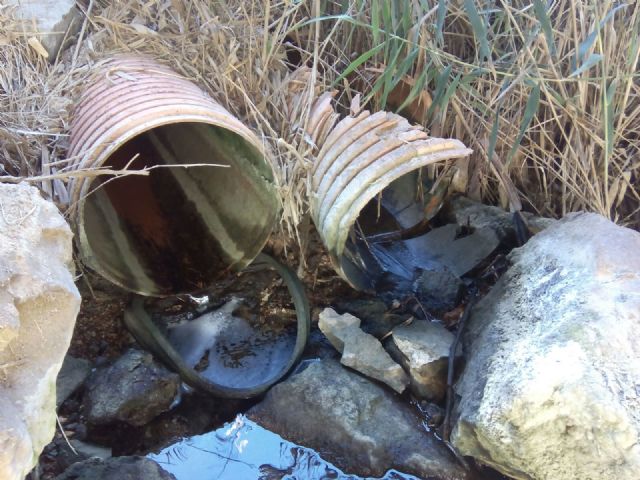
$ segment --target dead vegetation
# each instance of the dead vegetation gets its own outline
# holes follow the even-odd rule
[[[640,193],[636,184],[640,173],[640,83],[637,71],[640,46],[640,5],[594,0],[516,1],[404,1],[392,2],[353,0],[349,2],[251,1],[228,0],[223,2],[154,0],[83,1],[84,23],[81,33],[52,65],[29,44],[28,27],[12,20],[10,7],[0,7],[0,154],[0,176],[43,176],[42,189],[50,195],[72,168],[73,159],[66,159],[69,118],[92,70],[103,59],[116,52],[148,54],[196,83],[262,137],[275,162],[283,206],[283,234],[300,241],[299,228],[308,222],[306,179],[312,160],[313,141],[304,133],[313,100],[322,92],[337,88],[336,104],[345,113],[359,92],[363,108],[406,109],[407,114],[425,125],[432,135],[459,138],[475,151],[469,161],[457,164],[464,177],[458,181],[471,197],[506,206],[509,183],[515,184],[525,209],[556,217],[575,210],[596,211],[624,225],[640,227]]]

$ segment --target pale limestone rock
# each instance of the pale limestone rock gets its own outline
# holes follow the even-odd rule
[[[77,7],[75,0],[6,0],[8,6],[14,6],[16,18],[24,20],[25,33],[37,39],[45,49],[51,62],[55,59],[66,35],[73,36],[80,28],[82,23],[81,13]],[[35,22],[36,30],[32,29]]]
[[[395,327],[392,334],[393,346],[390,350],[392,357],[398,361],[408,373],[411,380],[411,391],[418,397],[437,402],[442,401],[446,395],[449,351],[455,337],[443,325],[423,320],[414,320],[411,324]]]
[[[640,470],[640,301],[640,233],[620,227],[595,214],[572,214],[537,235],[510,256],[512,266],[493,289],[473,310],[463,338],[468,363],[455,390],[460,399],[456,407],[457,422],[451,440],[462,455],[470,455],[516,479],[555,480],[638,480]]]
[[[360,319],[348,313],[340,315],[330,308],[327,308],[320,313],[319,320],[319,328],[337,350],[342,353],[341,363],[360,372],[365,375],[385,383],[399,393],[404,391],[409,382],[409,378],[400,365],[395,362],[384,349],[381,343],[373,336],[364,332],[360,328]]]
[[[42,449],[53,437],[55,426],[55,382],[71,338],[76,316],[80,305],[80,297],[71,275],[72,254],[70,229],[54,205],[42,199],[37,189],[24,184],[12,185],[0,183],[0,449],[0,477],[4,480],[22,480],[35,464]]]

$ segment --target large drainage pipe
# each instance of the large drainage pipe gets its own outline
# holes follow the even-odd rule
[[[143,57],[116,57],[102,66],[76,108],[71,126],[70,154],[78,169],[108,167],[114,170],[149,170],[147,175],[106,176],[75,178],[70,185],[72,223],[75,227],[78,250],[83,263],[122,288],[147,296],[163,296],[196,292],[207,287],[227,272],[240,270],[251,262],[263,248],[278,218],[280,205],[276,192],[272,165],[260,141],[252,131],[193,84],[166,67]]]
[[[404,117],[388,112],[379,112],[372,114],[367,111],[346,117],[335,125],[335,113],[327,102],[328,96],[324,95],[316,104],[313,110],[310,125],[317,125],[308,132],[320,147],[310,174],[311,208],[312,217],[337,273],[354,287],[363,290],[370,287],[366,269],[359,263],[359,259],[348,248],[348,239],[356,236],[354,229],[361,212],[371,202],[390,184],[401,177],[436,162],[463,157],[473,152],[461,142],[454,139],[431,138],[420,126],[411,125]]]
[[[82,262],[118,286],[145,296],[167,296],[204,291],[228,272],[240,270],[251,263],[260,268],[273,267],[283,278],[291,293],[297,317],[296,343],[288,359],[272,377],[246,388],[236,388],[219,384],[189,367],[176,351],[145,309],[142,297],[136,297],[125,313],[125,323],[141,345],[150,350],[181,375],[185,383],[218,396],[244,398],[262,393],[287,373],[300,358],[308,337],[310,325],[309,307],[300,281],[290,270],[261,252],[279,216],[280,209],[271,162],[258,138],[242,123],[193,84],[162,65],[142,57],[116,57],[102,66],[76,108],[71,128],[70,158],[74,158],[77,170],[107,168],[114,171],[131,170],[134,174],[146,169],[147,175],[109,175],[77,177],[70,183],[71,217],[76,233],[77,246]]]

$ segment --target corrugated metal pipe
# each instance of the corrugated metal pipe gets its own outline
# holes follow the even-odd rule
[[[192,83],[166,67],[145,57],[115,57],[101,66],[76,107],[71,126],[70,155],[78,169],[103,168],[119,171],[126,169],[134,173],[147,170],[148,175],[106,175],[75,178],[70,184],[71,212],[79,253],[84,263],[117,285],[142,295],[161,296],[196,292],[208,286],[229,271],[239,270],[249,264],[261,251],[279,217],[280,205],[276,192],[272,164],[257,136],[246,126]]]
[[[320,97],[312,109],[307,131],[319,149],[310,173],[309,183],[311,212],[314,223],[330,255],[332,263],[338,274],[356,288],[361,288],[363,284],[357,277],[361,270],[345,252],[345,247],[363,208],[395,180],[418,169],[441,161],[463,157],[473,152],[457,139],[431,138],[421,126],[411,125],[403,116],[383,111],[372,114],[368,111],[353,113],[336,124],[338,118],[331,104],[331,92]]]

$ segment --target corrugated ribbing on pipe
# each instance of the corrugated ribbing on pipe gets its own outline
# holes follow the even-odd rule
[[[118,171],[126,167],[137,171],[150,166],[175,168],[155,168],[148,176],[134,175],[123,177],[77,177],[70,182],[71,214],[80,254],[86,264],[120,286],[142,294],[163,295],[194,292],[206,287],[225,271],[243,268],[261,251],[279,215],[280,207],[275,190],[273,168],[260,140],[252,131],[195,85],[168,68],[144,57],[120,56],[101,65],[74,112],[71,127],[69,156],[73,158],[77,169],[109,167]],[[182,168],[184,164],[204,164],[208,167]]]
[[[453,139],[432,138],[418,126],[411,125],[404,117],[388,112],[372,113],[364,111],[343,119],[323,138],[310,175],[311,205],[312,217],[337,271],[345,280],[350,281],[342,267],[341,260],[349,234],[363,208],[393,181],[412,171],[437,162],[466,156],[473,152],[460,141]],[[331,114],[325,110],[323,116],[327,117]]]

